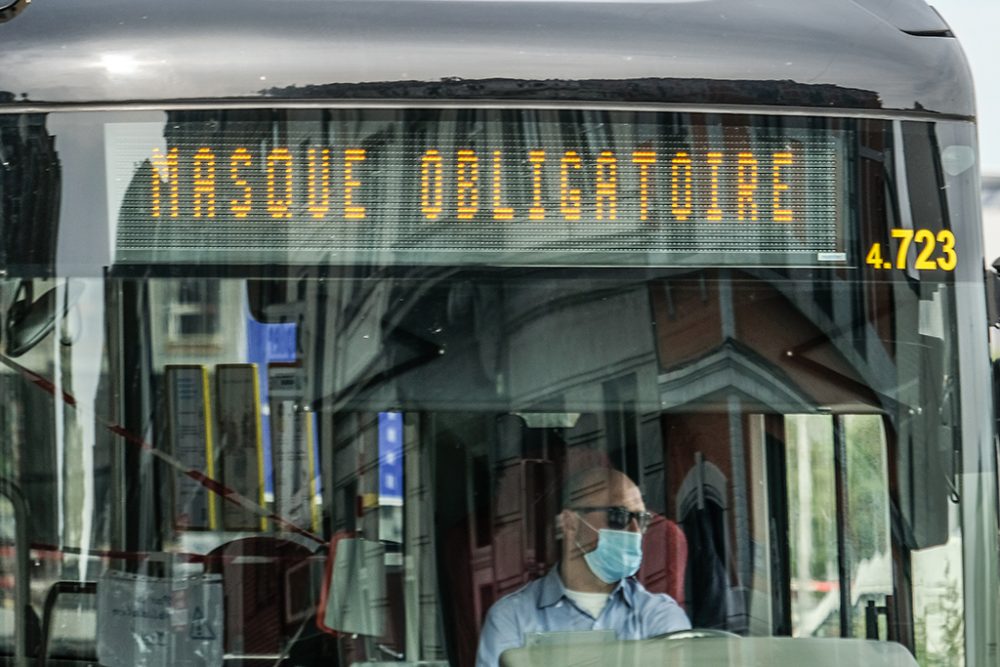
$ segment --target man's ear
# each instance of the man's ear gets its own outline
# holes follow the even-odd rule
[[[576,523],[573,519],[573,512],[567,509],[563,509],[556,517],[556,534],[557,538],[566,539],[574,539],[576,532]]]

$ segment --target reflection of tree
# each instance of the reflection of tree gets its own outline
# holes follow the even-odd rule
[[[935,605],[929,606],[926,613],[918,615],[914,620],[914,632],[916,648],[916,657],[919,664],[928,667],[949,667],[963,663],[964,651],[964,622],[963,599],[959,578],[951,575],[951,564],[945,566],[943,577],[946,583]],[[940,635],[932,641],[928,634],[928,615],[935,625],[940,625]]]
[[[915,616],[914,621],[914,631],[915,657],[919,665],[928,665],[927,658],[927,626],[926,619],[922,616]]]
[[[797,470],[802,463],[793,456],[789,456],[789,520],[794,534],[799,527],[804,534],[793,538],[793,543],[801,547],[790,549],[790,571],[799,573],[799,584],[807,588],[799,592],[799,632],[816,636],[839,636],[840,630],[836,609],[840,606],[839,588],[830,586],[839,580],[837,544],[833,418],[821,416],[802,416],[787,419],[787,442],[796,443],[804,435],[807,446],[806,471]],[[845,432],[847,487],[845,532],[848,567],[852,593],[857,594],[852,619],[857,636],[864,636],[864,606],[867,599],[874,599],[881,605],[880,596],[888,592],[890,575],[887,555],[889,548],[885,437],[882,430],[882,418],[877,415],[846,415],[841,418]],[[800,559],[805,559],[804,572],[799,570]],[[810,486],[805,489],[799,488],[804,482]]]
[[[945,577],[948,583],[945,594],[941,600],[943,620],[943,628],[942,655],[938,658],[939,662],[933,662],[930,664],[952,665],[961,664],[964,648],[964,612],[962,603],[963,597],[959,585],[958,578],[950,576],[950,565],[945,568]]]
[[[853,519],[847,522],[848,542],[850,546],[852,560],[856,563],[874,558],[886,552],[889,542],[886,519],[887,513],[887,483],[884,464],[885,454],[879,418],[874,416],[846,419],[846,429],[850,505],[848,509]]]
[[[848,449],[849,501],[848,511],[851,516],[847,524],[847,540],[852,561],[856,563],[872,559],[885,552],[888,545],[887,525],[885,521],[887,497],[884,464],[883,438],[879,418],[872,416],[846,419]],[[832,434],[829,430],[814,429],[809,434],[811,470],[809,476],[814,486],[811,507],[803,508],[794,503],[790,508],[792,525],[797,522],[799,512],[808,511],[811,517],[813,536],[809,574],[815,578],[822,579],[836,572],[836,522],[832,500],[834,477]],[[795,442],[797,429],[803,427],[798,420],[789,420],[789,442]],[[798,479],[796,475],[789,475],[790,498],[798,498]],[[794,572],[796,554],[792,554],[792,568]]]
[[[799,557],[809,558],[809,574],[815,580],[827,580],[831,575],[836,578],[837,564],[834,506],[833,507],[834,471],[832,453],[832,434],[826,429],[809,429],[813,422],[794,419],[786,421],[788,430],[787,443],[797,442],[799,428],[808,428],[810,471],[808,476],[812,483],[811,503],[809,507],[801,507],[798,502],[791,502],[789,508],[789,526],[798,526],[801,512],[808,512],[812,528],[811,548],[808,554],[800,554],[797,549],[790,550],[790,571],[797,572]],[[794,470],[788,474],[789,494],[790,499],[800,499],[799,476]]]

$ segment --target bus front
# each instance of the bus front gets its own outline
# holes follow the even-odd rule
[[[997,661],[997,478],[971,86],[957,42],[924,4],[824,1],[822,24],[776,0],[747,7],[733,0],[652,3],[462,2],[212,3],[165,6],[110,0],[94,5],[36,3],[0,27],[0,52],[19,65],[0,73],[0,661],[14,665],[195,666],[656,664],[991,665]]]

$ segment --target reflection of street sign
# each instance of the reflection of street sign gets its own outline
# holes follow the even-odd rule
[[[304,396],[305,374],[299,362],[275,362],[268,365],[268,373],[271,451],[274,496],[276,513],[300,527],[310,526],[314,531],[319,529],[319,509],[316,502],[315,455],[315,438],[313,424],[314,413],[304,409]]]
[[[217,406],[217,417],[218,429],[216,463],[220,483],[247,498],[252,499],[264,507],[264,463],[259,382],[256,364],[221,364],[216,366]],[[254,530],[266,528],[266,519],[257,519],[254,514],[233,503],[223,503],[222,526],[227,530]]]
[[[381,503],[396,504],[402,501],[403,497],[403,422],[402,413],[392,412],[381,412],[379,416],[378,427],[379,437],[378,441],[379,461],[379,494]]]
[[[210,478],[215,478],[213,455],[212,422],[207,368],[199,365],[170,365],[165,368],[168,402],[170,453],[182,463],[187,470],[195,470]],[[173,521],[176,528],[183,530],[216,529],[216,499],[204,486],[181,471],[173,471]]]
[[[261,400],[267,402],[273,395],[273,388],[269,386],[269,365],[276,362],[295,362],[297,358],[296,348],[297,342],[297,325],[293,322],[259,322],[249,312],[246,319],[247,347],[247,361],[257,365]],[[270,406],[262,405],[262,426],[264,457],[264,489],[267,496],[272,497],[275,491],[275,480],[272,465],[275,456],[272,450],[271,438],[273,430],[270,424]],[[295,320],[294,311],[284,314]]]

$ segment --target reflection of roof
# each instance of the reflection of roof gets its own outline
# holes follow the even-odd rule
[[[703,406],[712,404],[710,397],[715,395],[715,407],[726,406],[730,395],[737,391],[745,405],[757,405],[759,410],[785,412],[811,412],[814,400],[778,367],[742,343],[729,339],[720,347],[692,362],[671,369],[659,376],[661,405],[666,409],[692,404],[696,401]]]

